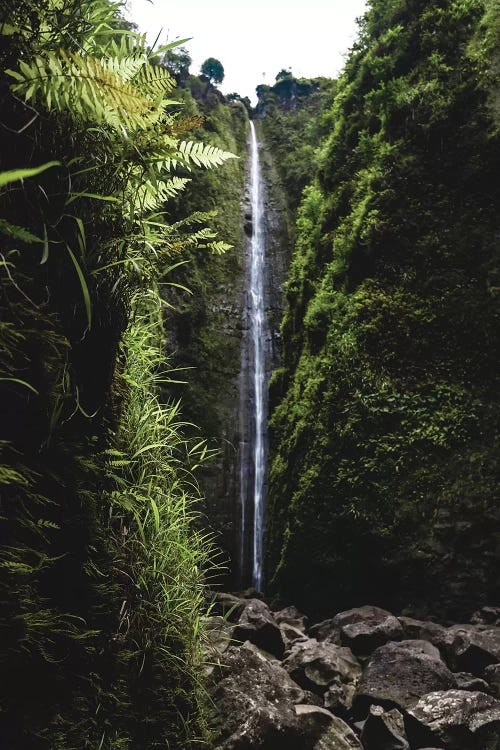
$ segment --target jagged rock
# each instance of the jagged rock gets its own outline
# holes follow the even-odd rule
[[[308,639],[304,632],[296,627],[288,623],[284,622],[279,624],[280,629],[284,640],[285,645],[285,649],[288,650],[291,648],[292,644],[298,641],[304,642],[308,640]]]
[[[296,705],[295,709],[304,738],[302,748],[306,750],[362,750],[362,745],[350,727],[341,719],[332,715],[329,711],[322,708],[306,705]]]
[[[467,671],[480,677],[487,666],[500,662],[500,627],[487,627],[472,625],[455,625],[447,629],[445,648],[448,664],[457,671]]]
[[[305,631],[308,619],[307,616],[303,615],[295,606],[289,606],[274,613],[274,618],[278,624],[288,624],[300,630]]]
[[[365,750],[409,750],[409,744],[405,732],[403,715],[396,708],[386,712],[381,706],[375,705],[370,707],[370,711],[362,729],[361,740]]]
[[[456,684],[454,676],[441,659],[438,649],[426,641],[410,640],[398,642],[392,642],[378,648],[373,654],[365,670],[357,691],[355,703],[356,713],[362,714],[367,712],[370,704],[377,703],[389,708],[395,707],[405,709],[416,704],[421,696],[432,691],[454,688]]]
[[[401,616],[398,619],[403,629],[404,640],[424,640],[428,641],[441,650],[446,642],[447,629],[443,626],[436,623],[414,619],[410,617],[405,617]]]
[[[250,748],[266,748],[270,750],[301,750],[299,721],[293,705],[304,703],[304,691],[292,681],[287,672],[276,662],[271,662],[254,649],[245,644],[240,647],[231,646],[225,653],[224,663],[218,671],[219,681],[213,685],[212,695],[217,711],[217,722],[215,728],[219,730],[219,743],[217,747],[221,750],[246,750]]]
[[[350,709],[355,693],[357,684],[361,676],[361,666],[350,650],[325,641],[319,642],[314,639],[309,639],[304,642],[297,642],[293,645],[289,654],[283,662],[283,666],[294,680],[303,688],[319,695],[325,694],[329,708],[345,710]]]
[[[346,715],[350,710],[353,704],[356,693],[356,684],[352,683],[348,683],[336,682],[329,686],[328,690],[324,693],[323,700],[323,704],[325,708],[339,715]]]
[[[484,671],[484,679],[486,680],[490,687],[492,694],[499,698],[500,698],[500,664],[494,664],[487,667]]]
[[[268,606],[262,601],[258,599],[248,599],[233,632],[233,639],[243,642],[247,640],[278,658],[282,658],[285,648],[283,636],[278,625],[274,619]]]
[[[485,693],[457,690],[432,692],[422,697],[416,705],[408,712],[405,723],[408,737],[412,746],[421,747],[426,744],[430,745],[443,743],[448,750],[498,750],[500,746],[500,702]]]
[[[225,592],[217,592],[209,591],[208,594],[211,605],[210,611],[212,615],[225,617],[230,622],[237,622],[242,613],[246,603],[241,598]]]
[[[455,672],[454,676],[456,680],[457,689],[463,690],[476,691],[488,693],[490,692],[490,687],[486,681],[467,672]]]
[[[336,628],[333,617],[332,619],[328,619],[315,624],[308,629],[307,633],[310,637],[320,641],[327,641],[341,646],[340,631]]]
[[[338,614],[333,618],[333,626],[339,631],[342,645],[349,646],[356,655],[368,655],[376,648],[390,641],[402,640],[403,634],[403,629],[398,619],[389,612],[374,606],[367,605],[362,607],[345,611]]]
[[[471,623],[475,624],[486,625],[500,625],[500,607],[493,607],[485,606],[480,609],[473,614],[471,618]]]
[[[264,596],[261,591],[252,586],[242,591],[237,593],[236,595],[243,599],[258,599],[264,602]]]

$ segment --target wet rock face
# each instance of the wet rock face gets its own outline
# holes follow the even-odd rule
[[[375,703],[388,707],[396,707],[400,709],[406,709],[416,704],[420,697],[432,691],[452,689],[456,686],[455,677],[442,660],[439,652],[433,645],[425,641],[411,641],[406,641],[389,643],[375,650],[365,670],[357,692],[356,701],[356,711],[362,714],[370,704]]]

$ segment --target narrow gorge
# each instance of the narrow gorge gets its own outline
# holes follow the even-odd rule
[[[171,5],[154,11],[154,35],[142,0],[0,0],[0,750],[500,750],[500,5],[498,0],[311,0],[309,6],[256,3],[244,17],[226,3]],[[209,56],[194,71],[189,25],[230,59]],[[186,34],[160,41],[156,25],[187,13]],[[326,53],[313,78],[302,75],[317,53]],[[351,38],[335,41],[349,15]],[[258,71],[271,69],[270,52],[279,60],[275,77]],[[336,70],[333,55],[350,46]]]

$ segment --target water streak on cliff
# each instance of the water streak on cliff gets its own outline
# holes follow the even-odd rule
[[[242,402],[251,403],[250,431],[248,445],[242,445],[242,455],[240,481],[241,495],[241,524],[242,550],[241,566],[243,570],[246,538],[246,514],[254,516],[251,541],[252,561],[252,584],[258,589],[262,589],[263,577],[263,546],[265,499],[266,443],[267,402],[266,341],[267,331],[264,295],[265,269],[265,250],[264,207],[259,158],[259,149],[254,124],[250,121],[250,182],[251,234],[249,246],[248,301],[247,307],[248,321],[248,334],[245,338],[242,363],[248,363],[250,371],[242,381],[248,390],[248,394],[241,393]],[[249,481],[250,471],[254,481]],[[246,507],[250,499],[251,508]]]

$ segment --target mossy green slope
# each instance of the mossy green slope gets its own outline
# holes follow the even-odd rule
[[[325,613],[368,601],[394,607],[408,605],[442,615],[469,613],[479,603],[498,599],[500,513],[498,508],[500,301],[499,213],[500,123],[498,103],[498,51],[500,24],[497,3],[478,0],[443,0],[428,2],[373,0],[339,84],[331,115],[333,130],[318,155],[318,179],[307,189],[297,221],[298,238],[286,291],[288,305],[283,323],[283,366],[272,379],[272,446],[268,519],[268,576],[271,592],[306,608]]]

